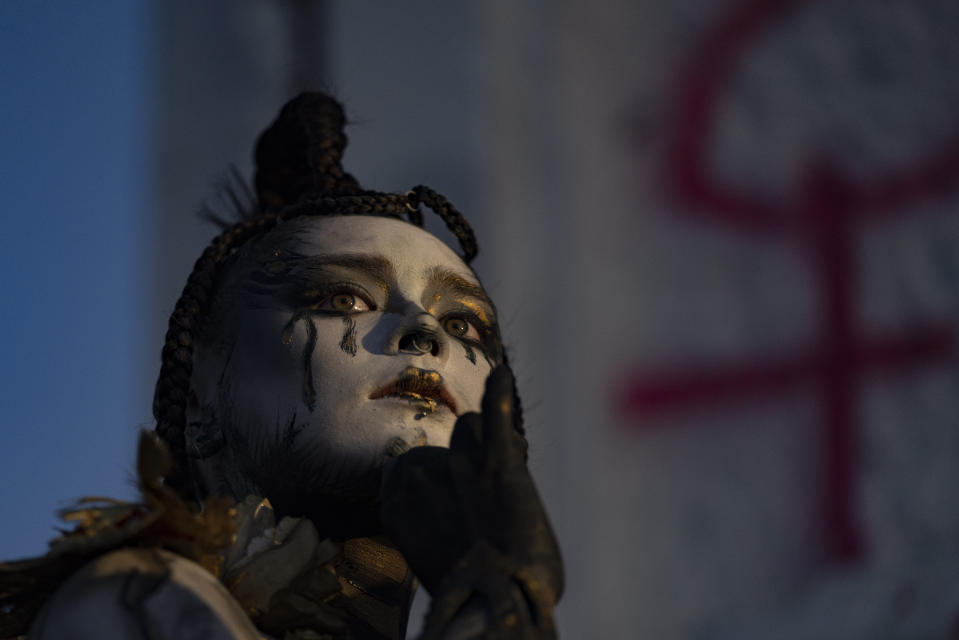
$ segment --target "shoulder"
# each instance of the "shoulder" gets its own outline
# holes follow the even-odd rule
[[[41,611],[28,637],[32,640],[48,640],[54,638],[130,638],[134,639],[165,638],[215,640],[258,640],[262,638],[240,607],[216,578],[197,564],[173,553],[157,549],[121,549],[102,556],[82,568],[60,587]]]

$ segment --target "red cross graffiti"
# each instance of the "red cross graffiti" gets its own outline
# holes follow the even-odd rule
[[[903,333],[869,335],[856,323],[857,289],[853,236],[859,226],[882,216],[896,215],[922,200],[941,195],[954,188],[959,177],[959,136],[946,143],[936,153],[896,171],[857,182],[843,174],[828,158],[810,158],[793,195],[775,203],[712,180],[704,166],[715,123],[715,114],[729,77],[758,36],[806,0],[747,0],[707,35],[680,77],[665,165],[670,195],[688,215],[758,236],[789,234],[798,244],[816,276],[820,322],[815,343],[784,357],[729,363],[697,371],[688,369],[640,370],[628,375],[618,403],[627,416],[649,416],[693,406],[752,399],[779,392],[811,380],[818,383],[824,406],[824,493],[822,507],[825,552],[834,560],[849,561],[863,554],[863,539],[854,514],[854,471],[856,467],[857,399],[866,376],[889,375],[948,360],[953,355],[953,332],[948,324],[931,322]]]

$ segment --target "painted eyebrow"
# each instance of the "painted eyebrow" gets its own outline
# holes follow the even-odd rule
[[[302,258],[301,267],[307,269],[317,269],[331,266],[345,268],[361,272],[371,277],[385,288],[395,279],[395,272],[391,262],[382,256],[367,254],[333,254],[331,255],[311,256]]]
[[[464,278],[458,274],[448,269],[434,266],[430,268],[427,275],[430,281],[459,295],[476,298],[490,308],[491,311],[495,308],[490,298],[482,287]]]

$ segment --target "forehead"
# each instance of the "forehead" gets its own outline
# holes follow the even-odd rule
[[[470,268],[447,245],[427,231],[401,220],[370,216],[338,216],[334,217],[315,217],[292,221],[289,227],[281,228],[274,232],[268,240],[268,245],[292,251],[307,256],[358,254],[381,256],[389,261],[398,272],[423,272],[437,267],[454,273],[474,283],[478,281]]]

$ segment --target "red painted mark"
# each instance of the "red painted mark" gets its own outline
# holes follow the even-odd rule
[[[772,395],[812,381],[820,386],[824,404],[824,481],[823,511],[826,553],[834,560],[849,562],[864,553],[862,536],[853,513],[853,471],[856,467],[857,400],[865,375],[895,374],[950,359],[955,339],[948,323],[932,323],[903,334],[867,337],[855,323],[857,289],[853,235],[861,222],[901,213],[904,208],[954,189],[959,175],[959,136],[943,145],[938,152],[908,167],[856,184],[827,159],[810,161],[795,194],[774,202],[714,181],[704,167],[720,101],[728,79],[754,40],[806,0],[748,0],[707,36],[680,78],[666,160],[667,182],[671,195],[689,215],[757,235],[788,234],[797,240],[817,276],[821,322],[816,343],[786,357],[732,363],[701,369],[639,371],[628,378],[619,405],[627,416],[648,416],[681,409]]]

